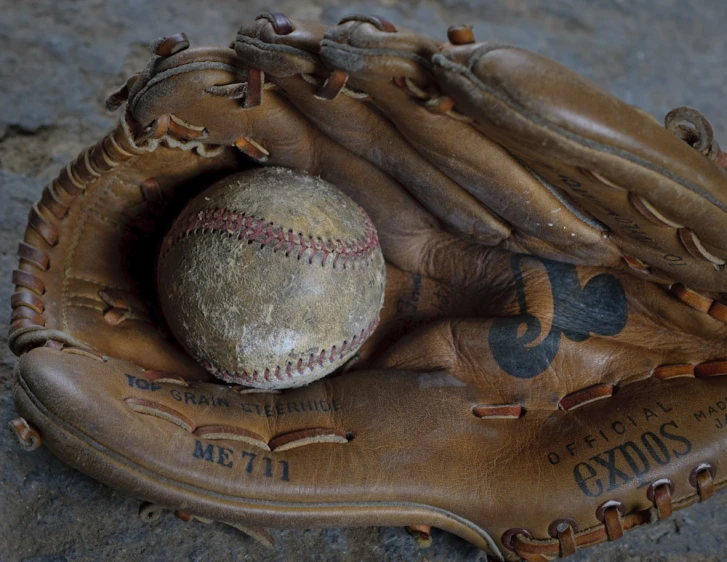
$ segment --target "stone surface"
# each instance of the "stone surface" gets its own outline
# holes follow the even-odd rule
[[[283,0],[276,2],[221,0],[208,4],[162,0],[156,2],[84,0],[72,2],[0,0],[0,261],[1,338],[5,338],[9,313],[10,275],[29,206],[61,166],[110,128],[116,117],[105,112],[102,100],[148,59],[145,45],[156,37],[185,30],[194,44],[228,44],[240,23],[271,7],[291,16],[318,19],[333,23],[346,13],[363,12],[379,14],[400,25],[444,38],[448,24],[472,23],[478,38],[517,44],[552,57],[594,79],[606,89],[661,118],[676,105],[695,105],[712,120],[718,138],[727,139],[727,112],[723,101],[727,93],[727,75],[723,70],[727,39],[722,29],[727,18],[727,4],[722,0],[639,0],[418,0]],[[96,483],[61,463],[43,449],[30,453],[21,452],[7,431],[0,433],[0,560],[7,562],[226,560],[274,561],[372,560],[481,561],[485,556],[457,538],[435,531],[433,547],[420,551],[401,528],[274,531],[278,549],[270,552],[235,530],[219,524],[185,523],[170,515],[148,525],[137,519],[138,502]],[[571,560],[582,562],[701,562],[727,560],[725,493],[680,513],[668,520],[627,534],[623,540],[578,553]],[[4,340],[0,345],[0,424],[14,418],[11,391],[13,359]]]

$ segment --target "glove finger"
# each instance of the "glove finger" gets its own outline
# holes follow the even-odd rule
[[[237,101],[207,93],[213,88],[229,87],[230,78],[210,73],[204,57],[211,57],[206,49],[192,49],[160,61],[155,61],[136,83],[129,99],[130,114],[142,129],[147,129],[166,115],[191,131],[203,129],[205,142],[226,145],[233,144],[262,163],[304,170],[334,183],[363,207],[376,225],[386,260],[401,268],[435,278],[442,278],[462,284],[472,283],[480,278],[481,268],[473,264],[486,260],[488,247],[473,248],[468,236],[457,238],[442,230],[439,224],[400,183],[377,164],[356,154],[314,125],[310,116],[316,112],[323,120],[323,104],[330,127],[338,120],[365,120],[372,111],[347,95],[326,103],[314,98],[315,87],[300,78],[281,78],[281,84],[294,79],[291,88],[299,90],[296,104],[305,99],[307,113],[300,113],[279,90],[265,90],[258,105],[247,107]],[[466,214],[481,207],[459,200],[456,204],[437,204],[432,207],[441,214],[437,217],[452,227],[454,223],[471,233],[478,218],[455,219],[453,214],[463,209]],[[313,63],[296,49],[299,59],[284,59],[288,65],[296,64],[302,68]],[[395,158],[387,157],[389,172],[396,168]],[[419,187],[425,192],[431,185],[423,181]],[[373,139],[358,135],[361,141],[373,143]],[[264,52],[255,56],[256,63],[262,59]],[[257,149],[258,153],[249,150],[250,144]],[[267,55],[275,58],[277,50]],[[455,193],[445,189],[439,193]],[[200,77],[189,79],[192,73]],[[390,126],[380,120],[383,127]]]
[[[430,59],[440,48],[433,41],[408,31],[383,28],[370,18],[351,18],[328,32],[321,43],[321,57],[329,65],[350,74],[347,84],[370,95],[378,111],[390,121],[411,146],[449,178],[476,197],[482,206],[507,227],[507,237],[500,242],[504,249],[558,259],[598,265],[617,265],[620,260],[617,250],[603,237],[602,226],[577,210],[555,190],[542,183],[496,142],[481,134],[447,107],[441,107],[429,95],[436,86]],[[421,178],[419,174],[404,183],[407,187]]]
[[[326,29],[315,23],[288,19],[280,15],[263,14],[253,23],[239,30],[235,47],[240,58],[252,66],[265,72],[266,79],[276,84],[290,102],[323,133],[355,154],[363,157],[398,181],[407,185],[409,191],[427,210],[454,230],[492,244],[497,243],[507,234],[507,227],[482,208],[472,196],[436,169],[405,142],[387,120],[373,110],[362,97],[347,89],[336,100],[327,100],[320,97],[326,86],[320,77],[329,74],[318,58],[319,43]],[[414,182],[401,182],[405,178],[414,178]],[[428,181],[420,181],[425,175]]]
[[[474,299],[468,308],[462,307],[409,324],[409,335],[394,339],[388,348],[382,349],[372,367],[427,372],[446,371],[480,391],[480,400],[490,405],[552,410],[574,408],[590,401],[611,396],[618,387],[651,377],[708,376],[727,371],[727,325],[702,313],[674,302],[673,298],[656,285],[636,279],[625,273],[616,274],[595,268],[543,261],[531,257],[505,256],[500,266],[501,271],[510,271],[510,277],[500,276],[500,288],[507,287],[498,299]],[[421,284],[418,301],[423,309],[431,297],[428,285]],[[452,304],[458,299],[453,291]]]
[[[159,61],[154,61],[132,89],[129,101],[130,114],[143,130],[167,116],[190,131],[204,130],[204,142],[225,145],[235,145],[249,156],[266,165],[283,166],[303,170],[332,182],[355,200],[367,211],[377,228],[386,259],[404,269],[416,270],[429,265],[423,255],[429,246],[431,239],[441,237],[448,239],[452,236],[442,232],[437,221],[394,180],[381,169],[347,149],[313,125],[308,117],[299,112],[277,91],[267,90],[251,108],[239,101],[208,93],[234,86],[229,76],[219,76],[209,71],[210,61],[214,61],[207,49],[191,49]],[[236,89],[241,90],[257,81],[250,78],[246,70],[244,76],[234,78],[245,82]],[[462,227],[470,230],[473,219],[463,219]],[[228,50],[225,55],[240,64],[239,59]],[[299,80],[299,88],[313,87]],[[464,209],[467,214],[467,206],[455,206],[456,210]],[[448,206],[436,206],[439,211]]]
[[[444,92],[452,98],[458,110],[471,117],[477,129],[507,149],[546,183],[555,187],[608,227],[610,237],[642,274],[657,273],[702,290],[724,292],[727,287],[727,272],[724,267],[727,249],[724,227],[727,216],[727,171],[660,125],[649,115],[617,99],[577,74],[550,60],[517,48],[485,43],[449,47],[433,57],[434,72]]]
[[[179,506],[192,515],[253,526],[432,525],[456,533],[501,560],[540,555],[550,557],[609,539],[709,496],[724,484],[724,430],[717,410],[727,392],[727,379],[658,381],[654,379],[629,385],[610,399],[569,411],[519,411],[481,407],[477,390],[444,373],[369,372],[343,376],[284,393],[242,394],[233,388],[201,383],[186,385],[149,381],[135,365],[112,359],[106,362],[47,348],[34,349],[21,358],[14,391],[18,412],[38,431],[43,442],[66,462],[108,485],[161,505]],[[417,443],[402,453],[403,440]]]

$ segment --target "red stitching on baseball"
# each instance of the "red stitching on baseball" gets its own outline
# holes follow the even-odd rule
[[[200,232],[237,235],[240,240],[247,239],[248,245],[258,241],[262,247],[276,240],[273,250],[277,251],[284,247],[286,256],[297,250],[297,258],[301,259],[307,254],[308,263],[312,263],[317,254],[321,256],[321,265],[325,266],[329,256],[333,256],[333,268],[337,267],[339,258],[343,258],[343,268],[352,260],[357,263],[369,257],[380,244],[374,227],[368,216],[362,210],[366,225],[366,237],[345,242],[341,240],[331,241],[316,240],[310,235],[307,242],[301,233],[295,236],[292,230],[287,230],[270,222],[228,209],[211,209],[197,212],[179,220],[165,239],[161,252],[164,255],[173,245],[186,236]]]
[[[340,347],[340,351],[337,352],[337,346],[332,346],[330,354],[326,358],[326,350],[321,350],[317,357],[314,353],[293,358],[285,365],[284,370],[288,378],[293,378],[298,375],[303,375],[307,371],[311,371],[318,367],[323,367],[326,362],[333,362],[355,351],[372,334],[379,322],[378,318],[365,329],[362,329],[360,333],[353,336],[349,345],[346,339]],[[246,371],[230,371],[218,368],[208,362],[202,366],[209,372],[229,383],[239,383],[240,379],[247,381],[258,381],[259,371],[255,369],[251,374]],[[268,367],[263,370],[265,381],[270,382],[270,373],[279,380],[284,380],[280,366],[276,366],[274,370]]]

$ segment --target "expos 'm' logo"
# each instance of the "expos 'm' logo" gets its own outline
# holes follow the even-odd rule
[[[492,354],[501,369],[516,378],[533,378],[546,370],[556,356],[563,336],[574,342],[583,342],[593,334],[608,336],[616,335],[623,330],[627,321],[627,303],[624,290],[619,280],[611,274],[600,274],[592,278],[581,288],[576,269],[573,265],[541,259],[547,272],[553,296],[553,318],[550,331],[539,343],[533,344],[541,335],[541,322],[528,311],[525,289],[520,266],[522,259],[534,259],[528,256],[513,255],[511,261],[520,311],[518,316],[496,318],[489,333],[489,343]]]

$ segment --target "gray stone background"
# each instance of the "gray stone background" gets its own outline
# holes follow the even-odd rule
[[[0,269],[1,337],[5,340],[9,315],[10,273],[16,264],[15,251],[25,225],[28,207],[39,198],[42,187],[70,159],[110,128],[115,118],[104,110],[103,99],[148,59],[147,44],[156,37],[184,30],[194,44],[227,44],[234,38],[236,27],[266,9],[332,23],[351,12],[377,13],[400,25],[443,38],[449,24],[472,23],[478,38],[518,44],[552,57],[581,72],[632,104],[637,104],[661,119],[670,108],[685,104],[700,108],[712,121],[718,137],[727,142],[727,75],[725,71],[727,4],[724,0],[407,0],[210,1],[76,0],[0,0]],[[100,485],[64,465],[43,449],[24,454],[6,431],[0,435],[0,562],[123,561],[252,561],[485,560],[482,554],[455,537],[435,532],[433,547],[420,551],[401,528],[274,531],[278,547],[272,553],[236,531],[218,524],[184,523],[170,515],[148,525],[137,518],[138,501]],[[720,494],[706,503],[678,513],[668,520],[627,534],[626,539],[578,553],[573,561],[727,561],[727,494]],[[13,359],[4,340],[0,346],[0,425],[14,418],[11,391]]]

